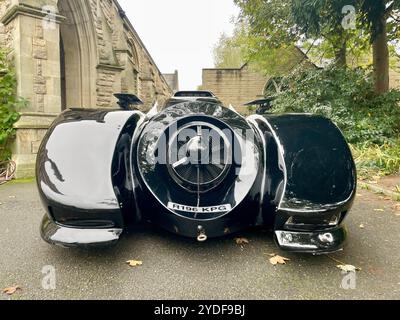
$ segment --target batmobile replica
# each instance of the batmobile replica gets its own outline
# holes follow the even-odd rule
[[[116,95],[120,100],[121,110],[101,109],[71,109],[63,112],[53,124],[44,139],[37,158],[37,181],[40,195],[46,211],[41,227],[42,238],[49,243],[66,247],[104,245],[116,244],[125,229],[131,225],[150,222],[173,233],[202,241],[235,233],[254,226],[264,226],[273,230],[277,245],[283,250],[319,254],[342,250],[346,237],[346,231],[343,222],[352,205],[356,190],[356,170],[351,152],[340,130],[329,119],[309,114],[267,114],[269,100],[256,101],[264,111],[245,119],[231,107],[224,107],[212,93],[202,92],[179,92],[169,100],[161,111],[152,110],[146,115],[134,108],[141,101],[133,95]]]

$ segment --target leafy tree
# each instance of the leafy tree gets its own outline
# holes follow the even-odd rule
[[[288,2],[277,0],[235,0],[235,3],[241,8],[241,13],[239,17],[239,21],[247,26],[247,33],[240,39],[243,53],[246,61],[250,61],[265,73],[269,75],[277,76],[294,68],[299,62],[293,45],[297,42],[301,35],[295,27],[295,23],[291,14],[291,6]]]
[[[355,0],[295,0],[287,1],[261,0],[234,0],[241,10],[241,18],[248,22],[250,28],[249,32],[254,41],[251,45],[249,51],[259,60],[271,50],[282,48],[299,43],[316,53],[329,58],[333,57],[338,65],[345,66],[347,53],[349,46],[354,54],[358,54],[361,49],[365,50],[365,45],[369,42],[356,31],[342,26],[348,12],[342,10],[351,4],[355,5]],[[278,50],[277,57],[282,54]]]
[[[297,41],[300,35],[295,26],[295,22],[291,13],[291,3],[287,1],[273,0],[234,0],[241,10],[240,19],[246,22],[250,30],[252,36],[259,37],[263,45],[266,45],[270,48],[279,48],[283,44],[293,43]]]
[[[347,57],[351,51],[352,56],[358,56],[365,52],[367,48],[368,41],[363,34],[363,30],[356,29],[356,12],[355,8],[356,4],[356,0],[321,0],[317,1],[311,0],[292,0],[292,14],[299,30],[302,33],[308,38],[319,40],[318,45],[322,53],[330,58],[334,57],[335,64],[341,67],[347,67]]]
[[[376,93],[383,93],[389,91],[389,41],[399,38],[400,33],[399,28],[400,23],[398,19],[400,7],[400,0],[358,0],[358,5],[360,12],[360,24],[366,26],[369,34],[373,49],[374,84]]]
[[[239,68],[246,62],[243,44],[244,43],[243,39],[246,35],[245,25],[239,23],[234,30],[234,34],[231,38],[225,34],[226,33],[222,34],[218,42],[214,47],[214,62],[216,68]]]
[[[399,26],[398,11],[400,4],[400,0],[321,0],[317,1],[311,0],[292,0],[292,5],[293,15],[296,22],[302,31],[309,37],[322,37],[330,43],[335,53],[336,60],[340,66],[345,66],[348,53],[348,46],[352,47],[351,53],[357,56],[365,54],[369,47],[369,42],[372,43],[375,91],[378,93],[383,93],[389,91],[389,42],[399,37]],[[345,28],[343,14],[347,10],[342,10],[349,6],[353,6],[356,10],[359,22],[355,30]]]
[[[249,37],[247,53],[248,58],[261,62],[278,57],[276,61],[280,62],[282,53],[279,49],[300,43],[309,50],[312,55],[327,58],[333,58],[337,65],[342,67],[347,65],[346,57],[361,57],[368,54],[372,43],[375,91],[380,94],[389,91],[389,50],[392,43],[400,38],[400,0],[293,0],[289,1],[267,0],[234,0],[241,10],[241,19],[247,22],[249,26]],[[347,17],[359,23],[345,27]],[[288,63],[283,59],[283,66]]]

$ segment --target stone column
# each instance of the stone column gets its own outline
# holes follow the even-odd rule
[[[147,111],[151,109],[156,100],[156,93],[155,74],[153,68],[149,61],[145,61],[142,64],[141,73],[139,77],[140,81],[140,96],[144,104],[142,107],[143,111]]]
[[[38,148],[43,137],[52,122],[61,110],[60,58],[59,41],[59,23],[62,18],[54,14],[50,15],[45,10],[51,7],[43,7],[43,1],[14,1],[2,18],[1,22],[6,26],[11,23],[13,24],[11,46],[14,52],[15,66],[18,83],[17,94],[27,100],[28,104],[21,112],[21,120],[14,126],[18,129],[13,147],[13,159],[17,165],[17,178],[24,178],[34,176],[35,161]],[[53,6],[56,1],[49,0],[48,4]],[[34,6],[36,2],[40,2],[42,6]]]

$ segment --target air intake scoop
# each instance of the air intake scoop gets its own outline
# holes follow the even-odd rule
[[[231,167],[232,161],[232,148],[228,136],[232,132],[226,127],[224,129],[222,124],[218,127],[212,124],[204,122],[192,122],[180,128],[172,135],[169,145],[169,170],[172,176],[177,183],[186,189],[193,192],[205,192],[217,187],[223,180]]]

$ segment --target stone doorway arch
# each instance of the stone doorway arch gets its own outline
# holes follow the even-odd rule
[[[145,107],[149,107],[155,98],[166,99],[172,92],[117,0],[0,0],[0,42],[10,49],[14,54],[15,71],[17,78],[17,95],[26,99],[27,105],[21,112],[21,119],[15,124],[16,136],[12,147],[13,159],[17,165],[17,178],[32,177],[35,171],[35,160],[42,140],[51,124],[64,108],[80,107],[85,108],[104,108],[117,107],[113,92],[130,92],[138,94],[145,103]]]
[[[96,39],[96,33],[94,29],[94,22],[90,10],[89,1],[73,0],[58,0],[58,13],[66,19],[60,23],[60,54],[61,96],[61,108],[64,109],[73,107],[92,108],[96,107],[96,82],[97,72],[96,67],[98,63]]]

